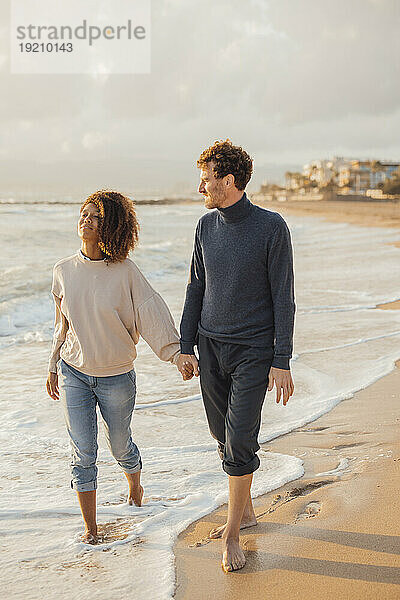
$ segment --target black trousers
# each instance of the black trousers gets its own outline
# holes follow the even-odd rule
[[[274,353],[273,348],[259,348],[238,344],[234,344],[218,341],[199,334],[198,345],[200,373],[200,384],[206,413],[211,434],[217,441],[224,471],[230,475],[240,476],[254,472],[259,466],[260,462],[256,453],[259,449],[258,436],[261,420],[261,411],[268,384],[268,377]]]

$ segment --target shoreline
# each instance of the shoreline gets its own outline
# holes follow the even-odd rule
[[[369,227],[383,227],[400,228],[400,203],[386,202],[388,203],[370,201],[366,202],[344,201],[329,201],[323,200],[309,201],[304,201],[298,200],[281,202],[277,201],[265,202],[256,202],[262,207],[278,212],[283,215],[291,215],[324,218],[322,219],[333,222],[340,222]]]
[[[262,445],[263,450],[298,456],[304,460],[305,473],[302,477],[253,500],[259,525],[244,531],[240,536],[247,558],[247,565],[240,571],[225,575],[220,566],[220,541],[207,541],[208,531],[226,520],[227,504],[194,523],[179,535],[174,547],[176,566],[175,600],[212,600],[221,598],[233,600],[250,596],[254,600],[279,600],[288,593],[298,599],[327,600],[341,598],[354,598],[396,600],[400,594],[400,537],[396,536],[399,530],[400,503],[397,484],[400,464],[400,442],[398,432],[400,421],[400,408],[397,391],[400,386],[400,360],[397,360],[394,370],[366,388],[356,392],[350,400],[342,402],[315,421]],[[392,215],[388,209],[376,215],[377,207],[371,202],[367,203],[369,210],[360,211],[360,203],[346,204],[320,201],[316,210],[316,203],[308,202],[301,205],[297,203],[265,203],[260,206],[285,214],[323,218],[329,221],[350,223],[363,226],[400,228],[400,211]],[[400,310],[400,299],[377,305],[376,310]],[[393,244],[400,248],[400,241]]]
[[[175,600],[200,600],[250,597],[254,600],[277,600],[288,593],[297,598],[322,599],[355,598],[396,600],[400,595],[400,537],[396,536],[400,509],[397,480],[400,463],[400,443],[398,435],[400,420],[400,406],[394,402],[400,382],[400,360],[391,373],[355,395],[350,401],[344,401],[315,421],[262,446],[266,450],[303,457],[305,470],[304,476],[254,500],[259,525],[242,533],[241,542],[247,557],[247,564],[240,572],[226,575],[220,567],[220,541],[205,541],[210,529],[224,522],[227,511],[226,505],[194,523],[180,535],[175,546],[177,576]]]
[[[254,193],[248,193],[249,199],[256,205],[273,210],[282,214],[290,214],[302,216],[312,216],[321,217],[333,222],[346,222],[363,226],[392,227],[400,228],[400,201],[376,201],[372,200],[356,201],[349,199],[339,201],[331,200],[287,200],[283,202],[275,200],[262,200],[258,197],[253,199]],[[204,205],[203,199],[184,195],[176,197],[144,198],[137,199],[133,196],[135,205],[185,205],[189,204]],[[0,206],[19,205],[48,205],[73,206],[82,204],[82,199],[65,200],[39,199],[27,200],[0,198]]]
[[[82,200],[64,201],[65,200],[56,201],[58,200],[53,201],[49,200],[17,201],[3,200],[0,199],[0,206],[17,206],[21,205],[28,206],[46,205],[57,206],[79,206],[82,204]],[[135,206],[148,205],[177,205],[198,204],[202,204],[202,200],[187,198],[163,198],[158,200],[154,199],[146,199],[134,200]]]
[[[376,309],[377,308],[383,310],[400,310],[400,299],[392,302],[389,302],[377,305]]]

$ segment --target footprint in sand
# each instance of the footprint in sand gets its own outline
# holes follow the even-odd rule
[[[117,521],[100,524],[98,528],[98,533],[99,543],[111,543],[117,541],[123,540],[132,534],[132,527],[133,523],[132,520],[127,520],[120,518],[116,520]],[[140,543],[139,537],[135,543]]]
[[[321,503],[317,501],[313,501],[309,503],[304,507],[303,512],[297,514],[295,521],[296,522],[303,519],[307,519],[315,517],[320,513],[321,509]]]
[[[112,501],[105,501],[100,504],[103,506],[114,506],[127,503],[127,494],[120,494],[119,498]]]

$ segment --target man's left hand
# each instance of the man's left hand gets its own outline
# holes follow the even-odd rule
[[[190,380],[194,374],[197,378],[199,375],[198,361],[195,355],[180,354],[176,360],[175,363],[178,369],[181,374],[184,381]]]
[[[283,405],[286,406],[290,396],[292,396],[294,392],[294,385],[291,374],[290,370],[279,369],[275,367],[271,367],[269,377],[268,391],[272,390],[275,383],[276,391],[276,402],[279,403],[282,396],[283,398]]]

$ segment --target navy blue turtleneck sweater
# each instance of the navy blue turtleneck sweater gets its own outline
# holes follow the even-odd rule
[[[197,225],[189,280],[180,328],[182,353],[193,355],[198,333],[216,340],[238,344],[243,344],[263,348],[274,347],[274,357],[272,366],[288,370],[291,357],[295,308],[292,247],[289,230],[283,218],[278,214],[252,204],[244,193],[241,199],[230,207],[211,211],[202,216]]]

